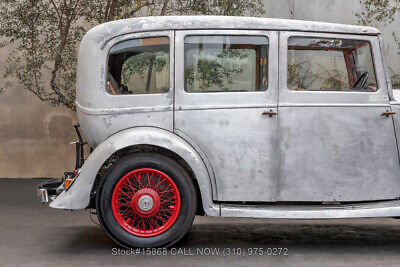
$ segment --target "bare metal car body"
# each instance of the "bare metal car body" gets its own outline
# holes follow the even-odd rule
[[[99,25],[86,34],[80,45],[77,78],[77,112],[82,133],[93,150],[82,167],[78,176],[68,190],[63,190],[49,205],[55,209],[83,209],[88,207],[99,171],[113,155],[130,147],[148,146],[176,155],[189,167],[198,187],[204,212],[209,216],[275,218],[306,218],[389,217],[400,216],[400,168],[396,132],[400,127],[400,103],[394,102],[390,80],[384,60],[382,39],[378,30],[373,28],[314,22],[256,18],[198,16],[194,17],[156,17],[128,19]],[[256,92],[187,93],[184,89],[184,39],[194,35],[262,36],[269,39],[268,90]],[[287,88],[288,39],[295,36],[310,38],[335,38],[361,40],[370,43],[376,75],[377,90],[373,92],[334,92],[292,91]],[[131,39],[165,36],[170,40],[170,84],[168,92],[144,95],[113,95],[107,92],[107,65],[109,53],[117,44]]]

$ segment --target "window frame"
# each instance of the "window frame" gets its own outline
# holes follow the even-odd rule
[[[342,34],[310,32],[287,31],[281,31],[279,43],[279,79],[280,81],[279,96],[280,105],[299,105],[312,104],[316,105],[347,104],[379,104],[388,104],[388,99],[387,86],[384,78],[382,58],[378,36],[374,35]],[[370,43],[375,74],[377,85],[377,91],[372,92],[354,91],[301,91],[291,90],[288,86],[287,82],[288,64],[288,41],[290,37],[309,38],[334,39],[346,39],[363,41],[367,41]]]
[[[125,39],[121,41],[114,43],[109,49],[107,53],[106,74],[107,74],[106,81],[106,91],[108,95],[115,96],[129,96],[150,95],[164,95],[171,91],[172,88],[171,83],[172,73],[171,68],[173,68],[174,67],[170,64],[173,64],[173,59],[171,55],[171,53],[173,50],[173,43],[171,43],[171,39],[170,36],[166,35],[154,35],[156,36],[150,35],[152,36],[146,36],[134,38]],[[132,40],[146,39],[149,38],[167,38],[169,43],[169,86],[168,91],[164,92],[165,93],[139,94],[111,94],[108,89],[107,87],[108,77],[109,62],[112,50],[118,45],[122,43],[131,41]]]
[[[177,30],[175,36],[176,61],[175,74],[175,86],[176,90],[175,95],[176,105],[175,110],[194,109],[203,109],[252,107],[276,107],[277,103],[278,71],[276,67],[278,63],[278,31],[242,30]],[[269,48],[268,53],[268,85],[265,91],[238,91],[206,92],[202,93],[192,92],[186,92],[184,89],[184,43],[186,36],[202,36],[208,36],[224,35],[233,36],[242,36],[244,39],[246,36],[265,37],[268,39]]]
[[[98,89],[98,99],[95,100],[103,107],[99,113],[102,114],[107,114],[111,111],[126,114],[136,112],[148,112],[171,111],[173,110],[173,106],[175,67],[174,49],[175,43],[175,36],[173,30],[167,30],[163,31],[153,31],[133,32],[115,36],[104,43],[101,48],[101,53],[94,51],[96,57],[101,57],[101,84]],[[132,39],[146,38],[147,37],[168,37],[170,44],[170,72],[169,91],[165,93],[153,94],[138,94],[114,95],[107,92],[107,85],[108,75],[106,75],[108,71],[108,62],[110,51],[116,44]]]
[[[267,81],[267,85],[261,90],[256,90],[257,88],[256,87],[254,91],[250,90],[229,90],[223,91],[225,90],[215,91],[198,91],[200,92],[192,91],[188,91],[187,89],[187,85],[184,76],[184,91],[188,93],[193,93],[197,94],[202,93],[220,93],[227,92],[231,93],[250,92],[260,92],[267,91],[269,86],[269,72],[267,68],[267,76],[266,74]],[[242,36],[234,35],[186,35],[184,38],[184,49],[185,49],[186,42],[186,38],[204,36],[217,36],[236,37],[240,37]],[[262,38],[267,40],[267,43],[266,43],[268,51],[267,52],[267,56],[269,59],[269,39],[267,36],[253,35],[247,35],[247,36],[260,39]],[[185,75],[186,69],[186,50],[184,50],[184,73]],[[256,75],[255,80],[256,81],[260,82],[261,78],[261,76],[256,76],[260,74],[258,73],[257,75],[257,70],[254,74]],[[256,65],[257,64],[261,64],[259,63],[261,58],[256,58],[255,61]],[[252,45],[254,44],[246,43],[244,44],[240,44],[243,45]],[[261,65],[259,65],[255,68],[259,70],[260,66]],[[255,85],[257,86],[258,85],[260,89],[261,88],[260,83]],[[263,44],[257,44],[253,46],[260,46]],[[269,66],[267,61],[267,66],[269,69]]]
[[[372,62],[372,66],[374,73],[375,81],[377,85],[377,90],[371,92],[376,92],[380,89],[379,88],[376,76],[376,69],[374,60],[373,56],[372,45],[370,41],[357,39],[349,39],[347,40],[358,41],[362,41],[368,44],[369,49],[371,54]],[[351,78],[349,74],[349,69],[347,69],[347,61],[346,56],[344,51],[339,49],[338,50],[332,49],[328,49],[329,51],[333,51],[342,53],[343,55],[344,64],[346,65],[346,68],[344,72],[346,76],[346,77],[350,87],[351,85]],[[316,91],[341,92],[345,93],[350,92],[357,92],[366,93],[366,91],[344,90],[311,90],[297,90],[291,89],[288,87],[289,90],[294,91],[301,91],[299,92],[311,91],[315,92]],[[310,39],[331,40],[342,40],[345,38],[333,38],[311,37],[307,37],[301,36],[303,37],[295,36],[291,36],[289,37],[288,38],[288,43],[292,38],[303,39]],[[293,49],[291,50],[306,51],[323,51],[323,49]],[[288,63],[287,65],[287,74],[288,72]],[[289,52],[289,44],[287,50]],[[288,84],[285,85],[288,86]],[[351,89],[353,88],[348,88]],[[289,53],[288,54],[289,57]]]

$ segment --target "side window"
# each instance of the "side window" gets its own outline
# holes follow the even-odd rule
[[[303,91],[354,91],[371,92],[378,91],[372,55],[371,45],[368,41],[341,39],[332,39],[310,38],[291,37],[288,41],[288,87],[290,90]]]
[[[186,36],[184,45],[185,65],[184,79],[185,83],[185,91],[191,93],[218,92],[262,91],[267,90],[268,80],[268,38],[259,36],[235,36],[222,35],[218,36]]]
[[[108,65],[108,72],[107,91],[111,94],[115,95],[136,94],[149,94],[164,93],[169,90],[170,64],[170,46],[168,37],[150,37],[152,38],[133,39],[119,43],[112,48],[109,54]]]

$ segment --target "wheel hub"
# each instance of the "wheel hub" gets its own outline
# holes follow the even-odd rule
[[[132,208],[139,216],[148,217],[153,216],[154,214],[158,212],[161,203],[160,202],[160,198],[158,193],[157,192],[150,188],[144,188],[137,191],[132,198],[131,204]]]
[[[143,195],[143,196],[139,198],[138,202],[138,206],[141,211],[146,212],[150,210],[151,210],[154,205],[153,203],[153,199],[148,195]]]

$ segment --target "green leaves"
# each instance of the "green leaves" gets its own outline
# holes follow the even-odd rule
[[[382,23],[385,25],[392,23],[394,19],[396,14],[400,11],[400,0],[360,0],[360,4],[362,4],[363,10],[355,14],[358,19],[358,23],[362,25],[373,25],[376,23]]]
[[[96,24],[112,20],[140,16],[183,14],[246,15],[257,16],[265,13],[262,0],[140,0],[136,1],[128,0],[0,0],[0,36],[6,41],[0,43],[0,47],[6,45],[15,44],[15,48],[8,57],[6,69],[0,82],[0,91],[17,83],[22,85],[41,100],[56,105],[62,105],[70,109],[74,109],[77,54],[78,44],[87,30]],[[156,61],[154,66],[159,67],[162,62]],[[134,66],[140,72],[140,66]]]
[[[376,26],[376,24],[381,23],[386,26],[390,24],[394,21],[396,15],[400,14],[400,0],[360,0],[360,4],[362,5],[363,9],[362,11],[356,14],[359,24]],[[400,88],[400,73],[394,73],[392,76],[392,82],[393,88]],[[397,32],[393,32],[392,35],[399,49],[398,53],[400,54],[400,41],[397,36]]]
[[[191,86],[196,82],[198,82],[200,91],[205,91],[209,88],[216,86],[225,91],[228,90],[227,85],[234,83],[233,77],[243,71],[238,62],[241,62],[237,59],[244,59],[247,55],[242,51],[238,49],[225,49],[215,55],[211,55],[205,51],[193,51],[197,55],[188,55],[199,57],[196,61],[196,66],[193,64],[189,64],[185,66],[185,84]]]
[[[17,45],[8,58],[5,74],[3,74],[8,81],[15,80],[42,100],[57,105],[61,104],[69,108],[74,108],[74,91],[76,63],[76,48],[85,31],[77,22],[78,15],[83,11],[83,6],[79,6],[79,1],[69,1],[44,0],[14,1],[0,0],[1,7],[0,12],[0,34],[10,43]],[[3,88],[14,85],[9,82],[0,86]]]
[[[395,73],[397,74],[393,74],[391,78],[392,85],[393,89],[400,89],[400,73]]]
[[[259,0],[178,0],[174,2],[174,6],[175,12],[180,14],[205,15],[213,15],[236,16],[241,16],[245,15],[250,16],[259,16],[266,13],[265,12],[263,1]]]
[[[152,53],[145,52],[131,57],[125,61],[121,71],[122,75],[122,81],[121,81],[123,85],[127,85],[132,75],[138,74],[143,80],[148,70],[151,65],[155,71],[160,72],[165,66],[169,66],[169,53],[162,52]]]

